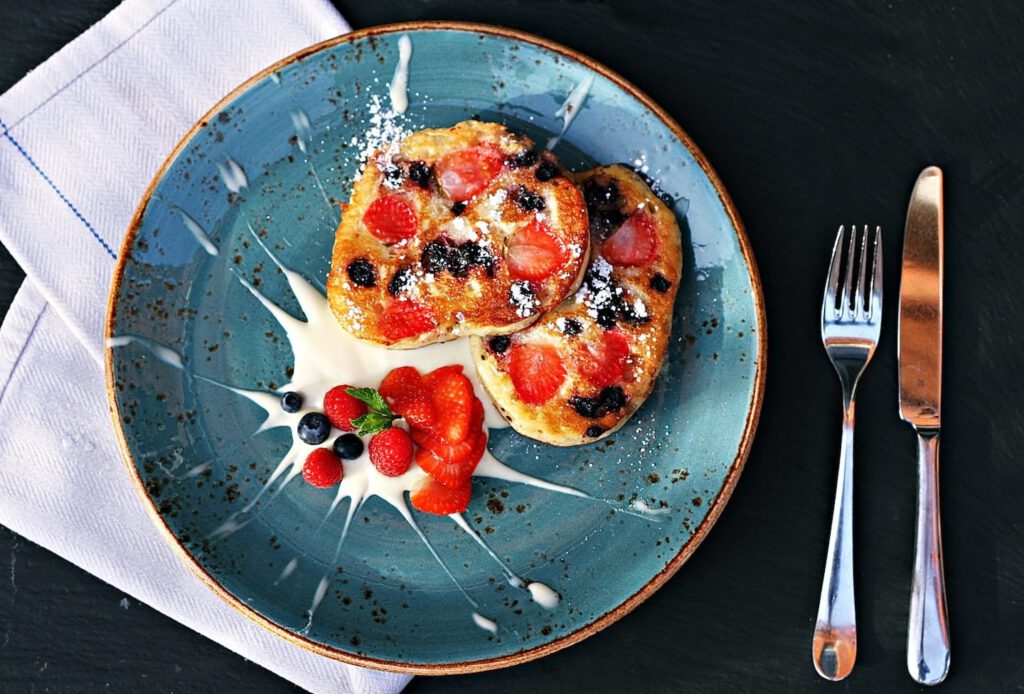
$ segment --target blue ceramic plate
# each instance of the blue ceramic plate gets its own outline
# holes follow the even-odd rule
[[[728,196],[700,152],[670,117],[622,78],[581,55],[538,38],[483,25],[416,23],[357,32],[304,50],[253,77],[213,108],[173,151],[141,202],[122,249],[110,301],[108,337],[135,336],[135,342],[114,341],[105,354],[112,408],[126,461],[144,500],[173,546],[206,583],[233,606],[282,637],[322,654],[373,667],[418,673],[468,672],[527,661],[579,641],[628,613],[668,579],[701,543],[735,486],[753,437],[764,385],[765,329],[760,285],[747,239]],[[608,441],[563,450],[535,443],[507,429],[493,432],[490,448],[513,468],[622,504],[637,500],[666,512],[655,519],[626,514],[609,505],[517,484],[477,479],[467,519],[515,572],[553,587],[563,598],[556,610],[546,610],[504,582],[493,560],[448,518],[417,514],[418,523],[479,609],[501,625],[494,635],[475,625],[465,597],[394,508],[374,497],[359,510],[336,564],[333,559],[345,506],[318,532],[333,495],[297,481],[260,502],[235,533],[216,533],[256,497],[292,441],[286,428],[261,431],[264,410],[208,380],[269,392],[288,382],[293,354],[278,324],[238,279],[242,277],[291,313],[301,315],[287,283],[247,228],[252,225],[283,263],[322,288],[327,273],[337,214],[323,197],[345,201],[359,164],[357,150],[388,92],[403,33],[412,39],[408,110],[400,122],[408,128],[443,127],[470,117],[501,122],[543,144],[563,127],[555,112],[577,85],[592,78],[592,88],[556,151],[570,170],[625,161],[646,171],[672,200],[683,231],[684,268],[667,364],[652,396],[633,419]],[[310,628],[306,614],[323,576],[331,578]]]

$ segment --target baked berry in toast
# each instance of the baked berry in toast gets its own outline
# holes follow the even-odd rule
[[[587,211],[580,191],[552,153],[534,151],[532,141],[496,123],[466,121],[446,129],[421,130],[372,154],[356,184],[337,231],[327,288],[330,307],[343,327],[358,338],[393,348],[413,348],[466,335],[490,335],[514,332],[529,325],[577,289],[587,264],[589,249]]]
[[[548,443],[565,446],[591,442],[612,433],[624,424],[650,394],[668,349],[673,310],[682,267],[680,231],[675,216],[636,173],[627,167],[616,165],[593,169],[577,176],[589,212],[592,256],[582,284],[575,294],[527,328],[512,334],[472,339],[472,346],[479,379],[509,424],[523,435]]]

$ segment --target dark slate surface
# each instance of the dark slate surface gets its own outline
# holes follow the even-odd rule
[[[903,216],[914,177],[927,164],[940,164],[947,173],[947,306],[943,502],[953,647],[952,673],[942,692],[1024,691],[1024,602],[1024,526],[1019,498],[1024,484],[1024,419],[1020,414],[1022,251],[1024,152],[1024,13],[1016,2],[787,2],[770,9],[747,2],[598,2],[343,0],[340,6],[354,27],[411,19],[458,19],[498,23],[542,34],[601,60],[642,87],[678,119],[704,150],[728,186],[747,225],[764,279],[769,319],[770,363],[766,401],[754,450],[732,502],[702,548],[672,581],[631,616],[578,646],[531,664],[481,675],[414,680],[410,692],[597,691],[694,692],[915,691],[903,665],[915,492],[913,433],[896,418],[896,295]],[[117,690],[202,691],[243,686],[250,691],[288,691],[290,685],[182,627],[8,531],[0,529],[0,689],[15,691]],[[887,312],[883,341],[860,392],[855,513],[860,644],[859,662],[850,680],[834,686],[817,678],[808,656],[832,498],[839,429],[839,390],[816,333],[818,301],[833,233],[838,223],[880,223],[886,232]],[[31,2],[0,3],[0,92],[115,5],[109,0],[60,0],[44,11]],[[11,257],[0,253],[0,307],[7,308],[21,276]]]

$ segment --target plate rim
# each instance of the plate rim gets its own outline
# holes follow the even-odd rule
[[[109,408],[120,453],[135,490],[147,512],[177,556],[215,594],[240,613],[277,636],[304,649],[335,660],[379,670],[416,675],[466,674],[513,666],[546,656],[575,644],[613,624],[639,606],[680,569],[701,544],[731,498],[749,456],[763,404],[767,357],[766,315],[762,283],[748,235],[735,206],[718,175],[696,144],[671,116],[639,88],[608,67],[564,45],[530,33],[492,24],[443,20],[424,20],[377,25],[354,31],[307,46],[257,72],[220,98],[181,138],[152,177],[132,217],[120,247],[108,296],[104,333],[104,369]],[[113,368],[114,351],[108,342],[113,335],[116,302],[134,239],[156,188],[175,159],[216,114],[261,79],[303,58],[334,46],[371,37],[424,30],[447,30],[489,35],[535,45],[583,64],[631,95],[656,116],[689,151],[713,187],[734,229],[751,284],[756,320],[758,355],[755,364],[753,390],[739,446],[720,490],[710,504],[707,515],[678,553],[639,589],[615,607],[584,626],[547,643],[504,656],[447,663],[403,662],[356,654],[308,639],[271,620],[234,595],[209,574],[173,533],[146,489],[130,450],[117,407]]]

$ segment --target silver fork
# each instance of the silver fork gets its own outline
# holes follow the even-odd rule
[[[816,671],[827,680],[842,680],[850,674],[856,658],[857,643],[853,575],[852,536],[852,494],[855,392],[860,377],[874,353],[880,334],[882,302],[882,263],[881,230],[876,226],[873,242],[874,251],[869,263],[868,227],[864,225],[859,254],[857,248],[858,231],[853,225],[847,235],[841,225],[837,233],[823,299],[821,315],[821,331],[824,347],[841,381],[843,401],[843,426],[837,485],[826,564],[812,647],[812,655]]]

